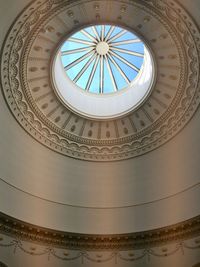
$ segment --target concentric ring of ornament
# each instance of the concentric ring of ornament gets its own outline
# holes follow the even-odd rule
[[[73,2],[48,0],[43,2],[37,1],[28,6],[16,20],[5,40],[1,56],[1,82],[5,98],[9,107],[16,119],[28,133],[43,145],[65,155],[82,159],[98,161],[120,160],[140,155],[152,150],[169,140],[182,129],[195,113],[200,101],[199,76],[199,61],[200,39],[199,31],[192,19],[175,1],[169,1],[153,0],[149,2],[145,1],[113,1],[109,0],[95,1],[82,0]],[[143,37],[154,53],[158,71],[156,81],[150,97],[135,111],[115,120],[98,121],[87,119],[75,114],[61,103],[54,91],[49,68],[52,61],[52,56],[64,38],[86,25],[104,24],[106,20],[109,24],[125,25]]]
[[[99,94],[116,92],[130,85],[130,84],[137,76],[142,66],[144,58],[144,43],[136,36],[125,29],[112,25],[94,25],[80,30],[68,38],[61,48],[61,56],[64,69],[69,78],[81,88],[88,92]]]

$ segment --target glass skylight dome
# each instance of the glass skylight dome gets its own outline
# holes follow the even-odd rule
[[[141,39],[134,33],[121,27],[112,25],[94,25],[89,27],[86,27],[67,37],[55,55],[52,66],[52,76],[56,94],[64,104],[75,112],[83,116],[96,119],[109,119],[118,117],[123,115],[138,107],[147,97],[151,90],[155,75],[155,68],[152,55],[147,47]]]
[[[77,32],[67,39],[61,48],[61,56],[64,69],[69,78],[80,87],[88,92],[100,94],[117,92],[130,85],[130,84],[136,77],[139,73],[144,60],[144,44],[136,35],[120,27],[108,25],[98,25],[94,26],[88,27]]]

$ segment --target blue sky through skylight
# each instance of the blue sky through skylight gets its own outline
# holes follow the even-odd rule
[[[81,88],[89,92],[99,94],[116,92],[125,88],[136,78],[143,64],[144,58],[144,43],[134,34],[120,27],[108,25],[99,25],[95,26],[91,26],[81,30],[68,38],[61,47],[61,60],[67,76]]]

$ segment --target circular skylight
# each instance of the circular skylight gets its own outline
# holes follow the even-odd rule
[[[95,25],[97,26],[92,26],[82,29],[71,36],[65,41],[61,48],[61,60],[67,76],[80,88],[90,93],[103,94],[116,92],[121,90],[130,85],[140,72],[142,66],[144,61],[144,44],[136,35],[129,31],[118,26],[104,25]]]
[[[137,35],[123,28],[112,25],[94,25],[80,30],[68,37],[57,51],[52,64],[52,75],[55,91],[62,102],[69,108],[80,115],[91,118],[98,119],[109,119],[121,116],[137,108],[143,103],[148,96],[151,90],[155,75],[154,61],[149,49]]]

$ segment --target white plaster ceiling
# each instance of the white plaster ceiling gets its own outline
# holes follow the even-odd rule
[[[199,109],[194,115],[188,124],[175,136],[168,142],[152,151],[137,157],[120,161],[102,162],[86,161],[72,158],[49,149],[31,137],[19,124],[11,113],[2,94],[0,100],[0,193],[0,210],[10,215],[35,224],[55,229],[74,232],[107,234],[132,232],[146,230],[161,227],[182,221],[200,214],[198,202],[200,197],[199,159],[200,143],[200,132]],[[24,1],[1,0],[0,16],[1,28],[0,39],[1,45],[12,22],[19,13],[30,1]],[[200,7],[199,1],[194,0],[190,4],[186,0],[181,2],[195,20],[200,24],[198,11]]]

